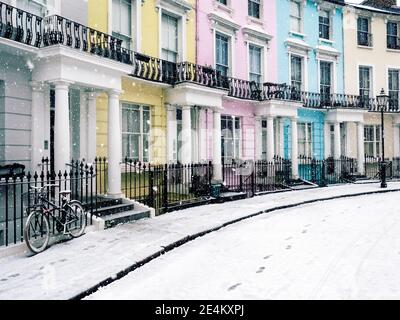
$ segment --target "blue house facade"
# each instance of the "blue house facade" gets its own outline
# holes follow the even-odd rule
[[[319,94],[323,97],[335,93],[344,93],[343,30],[343,1],[285,0],[277,0],[277,21],[279,21],[279,27],[277,31],[278,61],[278,82],[288,84],[302,91]],[[325,125],[325,119],[326,111],[316,107],[314,108],[299,107],[297,112],[298,134],[298,156],[312,157],[318,160],[323,159],[330,155],[330,147],[325,148],[326,142],[330,142],[330,127]],[[291,158],[291,121],[287,119],[284,126],[284,154],[286,158]]]

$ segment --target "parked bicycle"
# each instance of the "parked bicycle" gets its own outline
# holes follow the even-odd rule
[[[27,211],[28,217],[25,225],[24,234],[25,241],[30,251],[36,254],[42,252],[48,247],[51,236],[58,232],[59,234],[68,235],[74,238],[80,237],[84,232],[87,223],[87,219],[85,211],[80,201],[74,200],[69,200],[68,197],[72,192],[68,190],[58,192],[60,199],[60,205],[50,200],[49,188],[58,188],[58,185],[46,185],[42,187],[30,187],[30,191],[22,195],[29,204]]]

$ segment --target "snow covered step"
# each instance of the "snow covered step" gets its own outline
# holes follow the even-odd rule
[[[224,202],[240,200],[245,199],[247,198],[247,194],[244,192],[224,192],[220,194],[220,196],[213,202],[220,203],[224,203]]]
[[[101,217],[105,216],[119,213],[129,211],[131,211],[135,209],[134,204],[130,203],[122,203],[117,205],[102,207],[97,209],[95,213],[97,216]]]
[[[115,214],[107,215],[102,217],[102,220],[104,220],[104,223],[105,229],[111,228],[117,226],[115,225],[123,224],[142,219],[146,218],[150,218],[150,211],[146,210],[141,211],[137,210],[133,210],[131,211],[127,211]]]

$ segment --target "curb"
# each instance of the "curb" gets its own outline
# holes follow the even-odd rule
[[[80,300],[94,293],[100,289],[124,277],[133,271],[163,255],[181,246],[198,238],[220,230],[226,227],[251,218],[267,213],[301,206],[314,203],[339,199],[357,197],[366,195],[391,193],[400,192],[400,189],[392,189],[390,190],[386,190],[363,192],[359,193],[335,196],[323,198],[308,200],[296,203],[274,207],[226,222],[218,226],[187,236],[172,243],[166,246],[162,249],[142,260],[137,262],[112,276],[102,281],[88,289],[80,293],[69,299],[70,300]]]

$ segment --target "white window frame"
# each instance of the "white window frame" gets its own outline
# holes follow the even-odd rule
[[[332,41],[333,35],[333,22],[331,10],[330,10],[326,8],[321,8],[321,10],[319,11],[318,20],[318,31],[319,39],[323,41]],[[329,24],[329,30],[328,39],[320,37],[319,33],[319,29],[320,21],[319,23],[320,12],[326,12],[328,14]]]
[[[253,16],[248,15],[248,17],[252,18],[250,19],[262,20],[263,18],[263,0],[258,0],[259,2],[259,16],[258,18]],[[257,0],[247,0],[247,2],[251,1],[255,2]],[[248,12],[246,13],[248,14]],[[248,4],[249,6],[249,3]]]
[[[301,90],[303,91],[307,91],[305,78],[307,73],[305,69],[306,63],[306,59],[308,59],[304,56],[299,54],[291,54],[293,53],[289,54],[289,82],[291,86],[292,84],[292,65],[291,60],[292,62],[292,57],[296,57],[300,58],[301,62],[301,72],[302,70],[301,79]]]
[[[381,136],[380,138],[381,132],[381,125],[377,124],[369,124],[364,126],[364,146],[365,154],[367,155],[366,149],[367,150],[366,144],[368,143],[372,143],[373,145],[373,157],[377,158],[381,156],[381,147],[382,149],[381,142]],[[373,128],[373,139],[372,141],[368,140],[366,140],[366,130],[370,129]],[[377,134],[377,130],[379,130],[379,140],[377,136]],[[379,148],[378,146],[379,143]]]
[[[250,81],[251,77],[250,78],[251,72],[251,66],[250,51],[250,47],[255,47],[259,49],[260,49],[260,79],[261,79],[260,83],[262,83],[265,81],[265,77],[264,75],[266,74],[265,65],[265,47],[252,42],[248,42],[247,44],[248,60],[247,67],[248,65],[248,81]]]
[[[390,71],[397,71],[398,73],[398,92],[397,90],[398,96],[398,101],[400,101],[400,67],[394,67],[388,66],[387,71],[387,77],[386,82],[387,80],[387,86],[386,84],[388,95],[390,92],[395,90],[390,90],[389,85],[390,85],[389,80],[389,75]]]
[[[233,63],[232,64],[234,52],[233,54],[232,36],[229,34],[215,29],[213,33],[214,33],[214,39],[213,43],[214,49],[214,64],[213,66],[215,70],[217,66],[217,57],[216,53],[217,49],[216,43],[217,33],[223,36],[228,38],[228,76],[234,77],[234,72],[233,68],[234,64]]]
[[[289,29],[290,33],[298,34],[302,34],[304,30],[304,13],[303,2],[298,0],[289,0]],[[291,15],[291,12],[290,7],[292,2],[295,3],[299,4],[300,16],[296,17]],[[294,18],[295,18],[299,20],[299,29],[301,30],[296,31],[291,29],[291,19]]]
[[[144,136],[148,134],[148,160],[144,163],[150,163],[152,154],[151,153],[152,149],[151,147],[152,127],[151,123],[152,119],[152,108],[148,105],[138,104],[126,101],[121,101],[120,105],[121,113],[120,111],[121,120],[123,117],[123,110],[135,107],[135,108],[139,108],[140,117],[139,150],[139,158],[138,156],[140,162],[144,162],[143,160],[144,152],[143,153],[144,147]],[[149,128],[149,132],[144,134],[143,129],[143,118],[144,108],[147,108],[149,113],[149,122],[150,120]],[[121,123],[121,138],[125,134],[136,134],[131,132],[124,132],[122,122]],[[126,157],[122,152],[122,160]],[[123,141],[123,138],[120,139]],[[122,149],[123,152],[123,146]]]
[[[47,0],[10,0],[10,5],[21,9],[31,13],[38,14],[34,12],[29,8],[30,4],[31,4],[40,8],[40,14],[37,15],[43,16],[47,15],[47,11],[49,6],[49,1]],[[20,3],[24,1],[24,4]]]
[[[221,123],[224,118],[230,118],[233,123],[233,130],[232,134],[233,146],[233,158],[231,159],[241,159],[242,155],[242,139],[243,121],[242,117],[238,116],[230,115],[221,115]],[[236,128],[235,130],[236,119],[239,119],[240,128],[239,129],[239,137],[236,136]],[[239,140],[239,147],[238,145],[239,150],[236,150],[236,145],[235,140]],[[221,141],[222,139],[222,131],[226,129],[221,129]],[[226,158],[222,152],[222,155],[221,155],[223,159]]]
[[[375,79],[374,74],[374,69],[375,69],[373,65],[363,64],[357,64],[357,78],[358,94],[360,94],[360,72],[360,67],[370,68],[370,93],[369,98],[374,98]]]
[[[356,42],[357,46],[365,48],[372,48],[374,45],[374,41],[373,37],[372,40],[371,46],[366,45],[362,45],[358,43],[358,31],[359,33],[358,26],[358,20],[359,18],[363,18],[367,19],[368,23],[368,34],[372,34],[372,24],[371,17],[366,15],[362,15],[360,14],[356,16]],[[385,32],[386,34],[386,29]]]
[[[298,122],[298,127],[297,125],[298,131],[298,137],[300,137],[299,131],[300,131],[303,126],[305,129],[305,138],[304,142],[299,139],[301,138],[298,138],[298,149],[301,150],[300,145],[304,143],[305,145],[305,152],[304,156],[311,157],[313,157],[313,126],[311,122],[305,122]],[[309,136],[311,140],[311,141],[308,140]],[[303,154],[300,154],[300,151],[299,152],[299,156]]]
[[[158,31],[159,37],[158,41],[159,45],[159,56],[161,59],[162,55],[162,15],[165,14],[173,17],[177,19],[178,25],[178,51],[177,62],[182,62],[186,61],[187,56],[186,37],[187,32],[186,27],[187,14],[179,11],[172,8],[167,8],[160,5],[158,13],[159,13],[158,22],[159,20],[159,29]]]
[[[141,0],[131,0],[131,38],[130,47],[132,50],[140,52],[141,50],[141,9],[142,11],[141,4]],[[113,35],[113,0],[108,0],[108,34]]]

